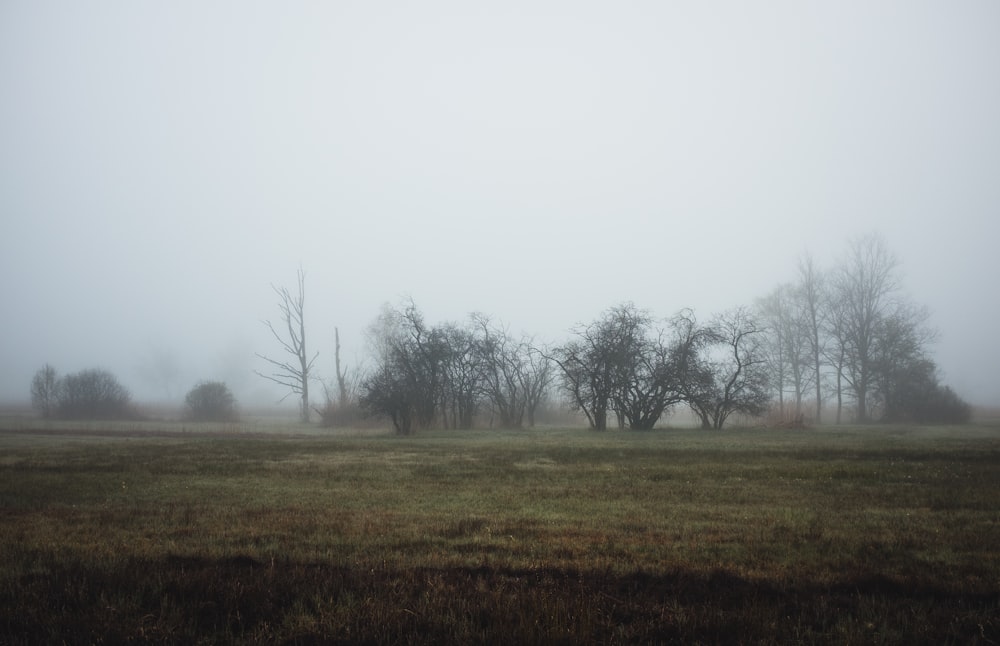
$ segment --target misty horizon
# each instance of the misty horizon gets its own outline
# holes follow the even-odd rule
[[[1000,7],[987,2],[750,8],[731,2],[720,8],[551,2],[474,7],[447,2],[374,8],[359,4],[284,7],[10,2],[0,9],[0,201],[5,332],[0,343],[0,402],[25,402],[33,373],[48,362],[63,374],[97,366],[114,372],[139,401],[179,401],[198,380],[224,379],[245,408],[270,405],[284,394],[252,372],[266,369],[254,355],[280,352],[262,321],[279,319],[273,286],[291,286],[300,266],[306,274],[307,326],[319,376],[332,378],[336,326],[350,367],[365,363],[365,331],[383,306],[411,298],[433,325],[481,312],[544,343],[557,344],[608,308],[629,301],[661,318],[690,307],[702,317],[754,302],[795,275],[796,261],[808,252],[824,270],[838,264],[852,238],[879,231],[900,261],[903,294],[931,310],[930,324],[941,334],[930,350],[945,383],[974,405],[1000,405],[1000,389],[993,375],[1000,353],[992,334],[1000,307],[991,285],[1000,272],[1000,181]]]

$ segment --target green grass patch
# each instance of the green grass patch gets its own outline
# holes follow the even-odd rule
[[[596,432],[576,430],[434,432],[406,438],[385,435],[227,432],[187,425],[182,433],[171,428],[14,428],[0,433],[0,643],[184,642],[291,643],[736,643],[997,643],[1000,634],[1000,427],[990,425],[947,428],[843,427],[809,430]]]

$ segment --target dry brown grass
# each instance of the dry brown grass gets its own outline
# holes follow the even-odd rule
[[[789,643],[985,643],[1000,641],[1000,518],[1000,429],[992,425],[957,428],[873,428],[635,433],[574,431],[433,433],[408,439],[389,436],[221,433],[211,427],[180,433],[154,429],[61,429],[59,433],[0,432],[0,643],[184,642],[391,643]]]

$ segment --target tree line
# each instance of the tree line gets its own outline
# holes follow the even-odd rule
[[[562,344],[541,344],[528,334],[514,335],[503,323],[474,312],[462,323],[429,324],[413,301],[396,308],[385,306],[367,331],[372,367],[363,373],[341,367],[339,333],[336,329],[336,385],[324,384],[326,405],[313,409],[309,399],[317,355],[306,350],[305,273],[298,271],[297,291],[272,286],[279,299],[280,322],[264,322],[283,350],[279,358],[258,354],[272,372],[256,372],[298,396],[301,421],[308,422],[316,410],[327,425],[358,418],[342,415],[347,408],[386,418],[401,435],[432,426],[464,430],[487,418],[489,425],[511,428],[534,425],[541,406],[561,400],[583,415],[592,428],[651,429],[680,407],[689,409],[704,428],[720,429],[734,416],[758,417],[765,414],[796,425],[823,420],[825,406],[833,406],[834,421],[965,422],[972,416],[969,405],[940,380],[929,347],[936,337],[927,309],[914,303],[902,291],[898,263],[881,236],[871,235],[852,240],[839,264],[823,270],[807,255],[800,259],[794,281],[779,286],[752,304],[736,307],[702,321],[688,308],[662,320],[629,302],[609,307],[590,323],[576,325]],[[133,415],[129,392],[108,371],[87,370],[60,378],[48,364],[35,375],[31,387],[33,405],[43,416],[116,419]],[[201,382],[185,398],[191,419],[235,420],[235,400],[224,382]]]
[[[369,414],[384,416],[401,435],[426,427],[470,428],[480,416],[502,427],[532,426],[539,406],[559,394],[595,428],[651,429],[679,406],[690,409],[704,428],[721,428],[734,415],[759,416],[767,412],[803,425],[808,401],[812,403],[812,420],[821,423],[825,403],[833,402],[837,424],[850,409],[853,421],[965,422],[970,418],[970,406],[948,387],[941,384],[929,348],[935,337],[926,308],[917,306],[902,293],[897,261],[881,236],[871,235],[852,240],[840,264],[822,271],[808,255],[800,260],[796,278],[748,306],[735,307],[701,322],[689,308],[661,321],[630,302],[608,308],[593,321],[572,328],[569,340],[559,345],[539,345],[530,335],[513,336],[506,327],[481,314],[471,314],[465,323],[428,324],[412,300],[400,308],[385,307],[367,332],[374,367],[351,383],[360,407]],[[266,323],[293,360],[283,361],[262,357],[280,371],[266,376],[301,396],[302,421],[309,420],[308,388],[315,356],[305,352],[304,276],[300,269],[297,296],[278,288],[285,338]],[[345,405],[345,377],[340,368],[338,340],[336,404],[327,395],[327,410]]]

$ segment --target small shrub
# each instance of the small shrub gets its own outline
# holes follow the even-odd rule
[[[187,393],[185,401],[190,411],[191,418],[196,421],[214,421],[219,422],[236,421],[238,417],[236,410],[236,400],[226,384],[218,381],[207,381],[198,383]]]

